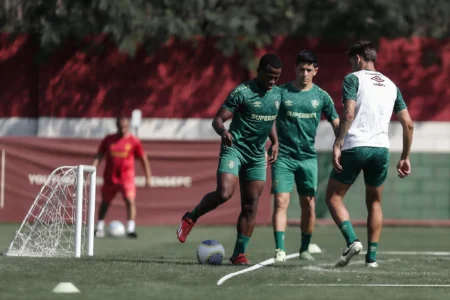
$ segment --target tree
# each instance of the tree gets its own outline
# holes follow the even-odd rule
[[[194,45],[198,37],[212,37],[217,39],[216,47],[226,55],[238,53],[247,67],[253,68],[253,50],[270,43],[273,37],[279,35],[289,35],[307,37],[320,37],[328,39],[350,39],[362,37],[371,38],[420,35],[441,38],[448,36],[450,32],[450,2],[443,0],[376,0],[370,1],[348,0],[214,0],[44,0],[17,1],[4,0],[3,8],[0,12],[0,23],[5,32],[17,33],[26,32],[33,36],[40,46],[41,51],[46,53],[61,45],[66,39],[81,40],[87,36],[105,34],[118,45],[119,49],[133,55],[138,44],[143,44],[149,53],[172,38],[189,41]]]

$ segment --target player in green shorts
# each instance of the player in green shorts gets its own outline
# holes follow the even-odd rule
[[[258,202],[260,196],[264,188],[266,177],[266,153],[265,146],[268,136],[272,143],[272,155],[269,159],[269,164],[277,160],[278,142],[274,122],[277,116],[281,98],[280,90],[275,84],[280,77],[282,64],[280,59],[272,54],[266,54],[260,60],[256,78],[241,84],[232,90],[213,120],[213,128],[222,139],[217,176],[217,185],[216,190],[205,195],[198,205],[190,212],[185,214],[177,231],[178,240],[183,243],[199,217],[213,210],[230,199],[239,183],[241,191],[241,212],[238,219],[236,244],[230,260],[230,264],[243,265],[250,264],[246,257],[246,249],[254,228]],[[228,131],[224,126],[224,122],[233,118]]]
[[[278,117],[276,123],[279,141],[279,155],[277,160],[272,166],[272,192],[274,196],[273,227],[276,247],[275,262],[284,262],[286,258],[286,252],[284,243],[286,224],[286,215],[292,189],[295,183],[300,198],[301,214],[301,234],[300,259],[309,260],[314,260],[308,250],[315,224],[315,200],[318,175],[317,157],[314,145],[317,129],[323,113],[336,133],[339,123],[339,119],[332,100],[329,94],[313,83],[313,79],[318,71],[318,64],[316,56],[311,51],[303,50],[296,57],[296,79],[280,87],[282,91],[282,100]]]
[[[333,148],[333,164],[334,168],[331,173],[327,189],[326,200],[331,216],[342,233],[345,239],[346,245],[336,265],[340,267],[346,266],[354,255],[359,254],[363,248],[353,229],[348,212],[343,202],[345,195],[362,170],[366,187],[365,195],[366,205],[368,212],[367,224],[368,246],[365,262],[367,267],[378,267],[376,260],[376,255],[382,227],[383,217],[381,205],[383,186],[387,176],[389,161],[389,150],[390,144],[388,132],[391,116],[394,111],[403,128],[403,151],[397,166],[400,179],[406,177],[411,171],[409,156],[413,133],[413,124],[400,91],[390,79],[381,73],[375,70],[376,50],[369,41],[360,41],[352,45],[348,53],[353,71],[344,78],[343,91],[344,111]]]

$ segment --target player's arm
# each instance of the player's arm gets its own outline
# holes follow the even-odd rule
[[[146,180],[146,186],[149,187],[151,182],[151,172],[150,163],[148,158],[143,148],[142,144],[140,140],[136,140],[135,144],[134,153],[135,157],[138,157],[144,169]]]
[[[348,99],[344,104],[344,111],[342,116],[339,122],[339,125],[337,130],[337,134],[334,146],[337,147],[341,148],[343,144],[345,136],[347,135],[349,129],[353,122],[355,114],[356,100],[350,99]]]
[[[335,141],[333,148],[333,160],[332,160],[334,169],[338,172],[342,172],[343,168],[340,164],[341,150],[345,137],[347,134],[350,127],[354,120],[355,114],[356,103],[358,86],[359,85],[357,77],[351,74],[344,77],[343,88],[343,92],[344,110],[342,115],[340,119]]]
[[[93,166],[97,168],[100,163],[102,160],[106,151],[107,147],[106,143],[106,139],[107,138],[103,139],[100,145],[92,163],[92,167]]]
[[[271,142],[271,145],[269,153],[270,153],[270,157],[267,157],[268,156],[266,152],[266,159],[268,158],[268,162],[271,164],[272,164],[277,160],[278,154],[279,144],[276,127],[276,122],[274,122],[271,130],[269,134],[269,138]]]
[[[233,117],[233,113],[229,110],[227,108],[221,107],[218,111],[213,119],[212,124],[212,126],[215,131],[218,135],[222,136],[227,129],[225,127],[224,123],[229,120]]]
[[[330,123],[333,129],[333,131],[335,135],[336,138],[338,136],[338,132],[340,121],[339,117],[335,119]]]
[[[224,123],[232,118],[235,111],[239,109],[240,105],[242,104],[244,100],[242,94],[235,88],[228,96],[222,106],[218,111],[212,121],[212,126],[216,133],[221,137],[224,144],[228,146],[232,146],[232,136],[225,127]]]
[[[400,160],[397,166],[399,177],[402,178],[408,176],[411,171],[411,167],[409,158],[413,137],[414,125],[402,96],[398,88],[397,89],[397,98],[395,102],[394,108],[394,112],[402,126],[403,130],[403,148]]]
[[[352,74],[345,76],[342,88],[343,92],[344,110],[339,122],[336,138],[334,145],[336,147],[341,148],[343,144],[345,136],[346,136],[350,127],[354,120],[355,114],[356,103],[358,86],[359,85],[358,80],[356,76]]]
[[[146,180],[147,187],[148,186],[150,186],[151,178],[151,169],[149,160],[147,156],[147,155],[144,154],[143,156],[139,157],[140,160],[144,169]]]
[[[329,94],[324,91],[324,100],[323,98],[324,104],[323,113],[330,124],[332,127],[336,138],[338,134],[339,122],[339,117],[336,111],[334,103],[332,99],[329,95]]]

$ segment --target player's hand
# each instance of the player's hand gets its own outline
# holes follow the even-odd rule
[[[405,159],[403,159],[398,162],[397,167],[398,175],[400,178],[404,178],[410,174],[411,172],[411,167],[409,158]]]
[[[279,145],[278,143],[273,143],[275,144],[272,144],[269,150],[270,154],[268,157],[268,163],[271,164],[275,163],[275,162],[277,159],[278,155]]]
[[[146,180],[145,187],[150,188],[151,186],[151,178],[146,178]]]
[[[231,133],[228,132],[228,130],[224,130],[224,132],[223,132],[221,137],[222,141],[223,144],[229,147],[233,146],[232,145],[232,138],[233,140]]]
[[[343,169],[340,163],[341,154],[341,150],[340,146],[335,146],[337,145],[333,146],[333,161],[332,159],[334,170],[335,168],[336,172],[341,173]]]

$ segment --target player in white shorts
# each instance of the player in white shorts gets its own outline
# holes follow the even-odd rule
[[[368,211],[367,225],[368,239],[368,247],[365,259],[367,267],[378,267],[376,260],[376,253],[381,232],[383,215],[381,205],[383,184],[386,179],[389,163],[389,143],[388,129],[393,111],[403,127],[403,151],[397,169],[399,177],[404,178],[410,174],[411,168],[409,157],[413,134],[413,123],[399,89],[391,80],[375,69],[376,51],[372,44],[367,41],[360,41],[352,45],[347,53],[350,58],[353,72],[344,78],[343,89],[344,112],[341,118],[338,134],[333,147],[333,167],[327,187],[326,200],[331,216],[342,233],[346,241],[346,245],[336,266],[346,266],[354,255],[359,254],[363,248],[354,231],[350,219],[349,213],[343,202],[344,196],[356,179],[362,169],[366,188],[366,203]]]

